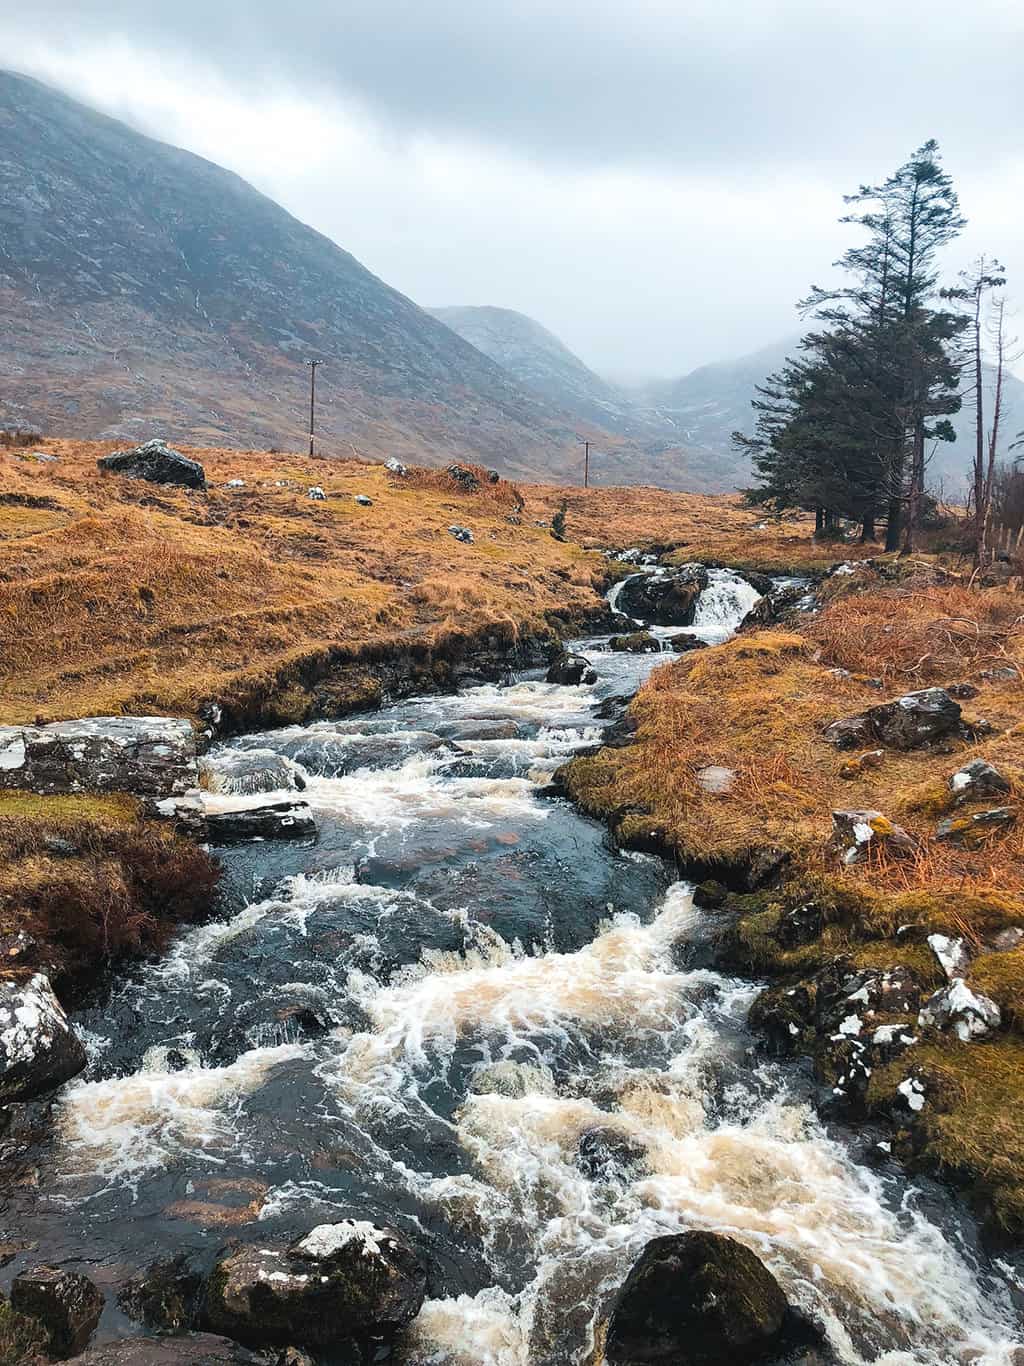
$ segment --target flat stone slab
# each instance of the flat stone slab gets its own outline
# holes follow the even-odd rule
[[[0,789],[25,789],[46,795],[86,792],[124,792],[159,798],[183,793],[198,786],[195,732],[190,721],[178,718],[110,716],[59,722],[39,727],[0,727]]]

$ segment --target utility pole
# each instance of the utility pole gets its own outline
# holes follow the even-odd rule
[[[581,441],[585,448],[584,483],[584,488],[589,488],[589,458],[590,440],[577,437],[577,442]]]
[[[318,360],[310,360],[306,362],[310,369],[310,405],[309,428],[309,452],[311,457],[314,453],[314,426],[315,404],[315,381],[317,368],[322,362]]]

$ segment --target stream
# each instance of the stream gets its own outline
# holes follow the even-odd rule
[[[811,1082],[799,1067],[762,1060],[744,1026],[759,984],[724,976],[709,967],[707,918],[660,859],[615,849],[603,828],[544,790],[557,766],[601,736],[595,711],[608,696],[631,692],[664,657],[612,653],[581,641],[599,675],[593,686],[553,686],[534,674],[448,696],[413,699],[363,717],[223,741],[209,754],[214,809],[274,800],[237,789],[231,759],[261,751],[286,758],[319,822],[316,843],[265,842],[226,848],[224,917],[180,934],[161,960],[136,967],[75,1017],[92,1056],[89,1071],[61,1092],[51,1133],[33,1152],[30,1176],[3,1194],[4,1235],[31,1241],[3,1275],[46,1260],[86,1271],[108,1294],[100,1339],[142,1332],[116,1307],[117,1286],[155,1259],[185,1252],[207,1267],[227,1238],[279,1241],[348,1214],[394,1225],[413,1241],[430,1270],[428,1298],[397,1359],[423,1366],[582,1366],[594,1346],[594,1329],[642,1247],[653,1237],[694,1227],[733,1235],[755,1249],[793,1300],[824,1323],[836,1361],[885,1365],[1019,1362],[1010,1272],[979,1253],[973,1224],[940,1189],[863,1161],[872,1138],[828,1131],[811,1108]],[[743,580],[719,569],[699,602],[693,632],[712,642],[727,638],[758,595]]]

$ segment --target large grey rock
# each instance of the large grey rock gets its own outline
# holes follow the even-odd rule
[[[624,582],[618,596],[617,605],[619,609],[633,617],[664,626],[690,626],[695,616],[697,598],[708,585],[708,572],[702,564],[681,565],[669,573],[637,576]]]
[[[40,727],[0,726],[0,788],[22,788],[45,794],[124,791],[159,798],[184,793],[198,784],[195,732],[189,720],[157,717],[102,716],[53,723]]]
[[[171,1338],[155,1337],[133,1338],[98,1346],[73,1359],[76,1366],[266,1366],[266,1357],[258,1356],[225,1337],[204,1333]]]
[[[258,806],[219,812],[206,812],[206,828],[208,840],[216,844],[232,844],[256,840],[315,839],[317,828],[311,807],[303,801],[288,800]]]
[[[210,791],[247,795],[251,795],[284,790],[303,790],[306,784],[302,774],[288,758],[270,749],[229,749],[205,756],[199,766],[203,786]]]
[[[554,660],[547,671],[546,682],[566,686],[596,683],[597,675],[586,656],[563,651]]]
[[[0,981],[0,1104],[32,1099],[60,1085],[82,1071],[87,1061],[86,1051],[72,1028],[45,975],[36,973],[27,983]]]
[[[441,748],[443,743],[439,735],[426,731],[401,731],[388,734],[346,733],[340,730],[324,728],[305,730],[278,744],[279,752],[299,765],[308,773],[331,778],[340,777],[363,768],[378,769],[400,766],[417,754],[432,752]]]
[[[207,1327],[252,1344],[332,1348],[359,1344],[371,1337],[387,1341],[419,1312],[426,1290],[426,1273],[412,1247],[396,1232],[359,1219],[318,1226],[287,1248],[278,1250],[264,1244],[236,1246],[218,1261],[208,1284],[205,1316]]]
[[[894,749],[909,750],[916,749],[956,732],[960,728],[961,710],[959,704],[942,688],[928,688],[874,706],[857,716],[843,718],[830,724],[824,731],[824,739],[842,749],[866,748],[876,741]]]
[[[203,489],[207,486],[203,465],[183,455],[157,438],[130,450],[116,451],[97,460],[98,468],[156,483]]]
[[[16,1275],[11,1287],[11,1304],[15,1311],[35,1320],[42,1326],[47,1338],[49,1355],[60,1359],[67,1358],[83,1350],[97,1325],[103,1309],[104,1297],[97,1287],[85,1276],[56,1267],[40,1266]]]
[[[775,1277],[749,1248],[731,1238],[711,1232],[693,1231],[656,1238],[646,1245],[618,1294],[609,1319],[604,1358],[608,1366],[747,1366],[772,1360],[795,1347],[821,1341],[822,1333],[791,1309]]]

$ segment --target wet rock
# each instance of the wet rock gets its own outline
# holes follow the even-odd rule
[[[468,528],[459,524],[453,524],[448,527],[448,531],[451,536],[458,541],[463,543],[470,544],[474,543],[474,536],[472,531]]]
[[[611,637],[608,644],[610,650],[614,652],[639,654],[648,653],[661,653],[662,649],[661,642],[648,632],[636,631],[626,634],[622,634]]]
[[[708,586],[708,574],[704,565],[690,564],[677,567],[670,572],[638,576],[624,582],[617,601],[620,609],[631,616],[664,626],[691,626],[693,621],[698,597]]]
[[[1010,785],[1006,778],[991,764],[981,759],[975,759],[965,765],[950,777],[949,786],[958,804],[967,801],[990,799],[1006,796],[1010,791]]]
[[[785,620],[795,613],[802,607],[806,608],[807,590],[804,586],[792,585],[778,589],[758,589],[763,595],[746,614],[741,623],[739,629],[769,626]],[[765,576],[745,574],[740,576],[751,582],[755,577],[761,581]],[[767,583],[771,585],[771,580],[767,578]]]
[[[843,762],[839,770],[839,776],[845,779],[852,779],[862,775],[865,771],[880,767],[884,762],[884,751],[879,749],[866,751]]]
[[[440,749],[443,743],[442,738],[433,732],[411,731],[386,734],[345,733],[341,730],[304,730],[279,746],[281,752],[309,773],[330,778],[340,777],[363,768],[378,769],[399,766],[415,755]]]
[[[317,826],[311,809],[306,802],[291,800],[229,811],[207,813],[206,821],[209,841],[216,844],[232,844],[256,840],[313,839],[317,836]]]
[[[708,642],[686,631],[664,638],[674,653],[680,654],[709,648]]]
[[[458,464],[454,464],[448,467],[447,472],[452,479],[465,491],[473,492],[479,489],[480,485],[479,478],[473,470]]]
[[[830,724],[824,731],[824,739],[841,749],[866,748],[874,741],[899,750],[914,750],[956,732],[960,726],[961,710],[959,705],[943,688],[927,688],[870,708],[859,716],[844,718]]]
[[[100,469],[155,483],[201,489],[206,487],[205,471],[202,464],[183,455],[158,438],[130,450],[116,451],[98,460],[97,464]]]
[[[653,1239],[644,1249],[617,1296],[608,1323],[605,1347],[606,1366],[747,1366],[769,1360],[801,1345],[822,1341],[822,1333],[791,1309],[777,1280],[753,1252],[739,1242],[719,1234],[694,1231]]]
[[[183,1337],[165,1338],[133,1338],[98,1346],[75,1358],[75,1366],[267,1366],[264,1354],[256,1355],[225,1337],[204,1333],[195,1333]]]
[[[250,749],[246,750],[228,750],[209,755],[200,761],[199,769],[201,783],[207,790],[242,795],[253,795],[282,790],[304,790],[306,786],[304,777],[287,757],[269,749]]]
[[[322,487],[318,486],[310,486],[307,490],[307,498],[313,501],[326,501],[326,494]]]
[[[194,1326],[204,1277],[190,1264],[184,1253],[173,1258],[152,1263],[142,1275],[128,1281],[118,1294],[118,1304],[127,1315],[150,1330],[179,1334]]]
[[[363,1343],[370,1337],[387,1342],[418,1313],[425,1295],[426,1274],[415,1252],[396,1231],[355,1219],[320,1225],[282,1251],[262,1245],[236,1246],[218,1261],[208,1285],[205,1314],[206,1326],[252,1344],[328,1348]]]
[[[774,1056],[787,1057],[803,1051],[813,1042],[813,1030],[815,1014],[815,996],[812,984],[800,983],[793,988],[767,988],[753,1002],[749,1012],[749,1026],[765,1043]]]
[[[53,723],[40,727],[0,726],[0,788],[22,788],[44,794],[124,791],[144,796],[161,797],[184,793],[198,784],[195,735],[190,721],[175,718],[110,716]]]
[[[21,1273],[14,1279],[11,1289],[11,1305],[17,1312],[35,1320],[41,1325],[46,1335],[49,1354],[61,1360],[82,1351],[99,1322],[104,1302],[103,1294],[86,1276],[54,1267],[40,1266]]]
[[[484,1066],[475,1072],[469,1089],[475,1094],[497,1094],[516,1099],[528,1094],[555,1095],[555,1084],[553,1074],[547,1066],[508,1060]]]
[[[408,475],[408,470],[406,466],[396,458],[389,458],[385,463],[386,470],[393,475],[403,478]]]
[[[36,973],[27,983],[0,981],[0,1104],[32,1099],[60,1085],[82,1071],[87,1061],[86,1051],[72,1028],[45,975]]]
[[[961,978],[955,978],[949,985],[935,993],[926,1003],[918,1016],[921,1027],[931,1027],[943,1032],[952,1031],[963,1042],[985,1037],[1001,1025],[1001,1014],[995,1002],[982,994],[973,992]]]
[[[597,674],[590,662],[585,656],[562,651],[551,664],[546,675],[546,682],[566,686],[590,685],[597,681]]]
[[[893,823],[878,810],[838,810],[832,812],[833,828],[830,850],[843,864],[849,865],[861,862],[867,858],[870,849],[884,846],[886,850],[901,854],[912,853],[916,847],[914,840],[903,828]]]
[[[453,722],[438,726],[435,733],[443,739],[457,743],[496,740],[510,740],[520,738],[523,730],[514,720],[490,720]]]
[[[1016,820],[1016,810],[1006,807],[1002,807],[980,812],[951,817],[940,822],[935,831],[935,840],[969,848],[976,847],[992,832],[1012,826]]]
[[[719,881],[712,879],[706,879],[695,887],[694,894],[694,903],[700,907],[708,909],[716,909],[724,904],[728,896],[728,889]]]
[[[710,765],[699,770],[696,775],[698,784],[704,792],[713,795],[726,795],[731,792],[735,784],[737,777],[736,771],[730,768],[718,765]]]
[[[964,976],[969,969],[971,958],[965,941],[960,938],[952,938],[938,933],[927,936],[927,942],[948,980]]]
[[[639,1139],[608,1126],[597,1126],[582,1133],[577,1147],[576,1164],[587,1178],[596,1182],[606,1182],[624,1177],[633,1178],[647,1168],[647,1149]]]

